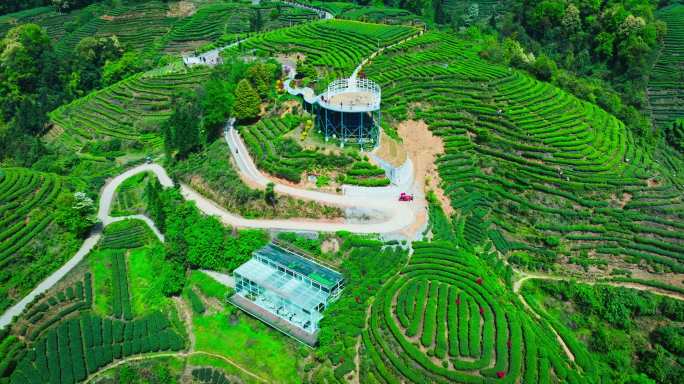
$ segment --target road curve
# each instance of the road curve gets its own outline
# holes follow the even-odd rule
[[[412,203],[400,203],[392,199],[386,202],[385,199],[350,197],[300,189],[279,184],[275,188],[276,192],[290,195],[300,198],[346,207],[351,207],[383,212],[388,219],[375,223],[341,223],[299,220],[270,220],[248,219],[229,212],[209,199],[201,195],[185,184],[180,184],[180,191],[186,200],[193,201],[202,213],[215,216],[227,225],[244,228],[319,231],[327,232],[346,231],[357,233],[389,233],[398,231],[411,225],[415,219],[414,211],[408,207]],[[7,310],[0,317],[0,329],[10,324],[13,318],[21,313],[35,297],[51,288],[79,263],[97,244],[102,236],[101,229],[112,223],[128,219],[138,219],[144,221],[163,243],[164,237],[150,218],[143,215],[116,217],[110,216],[111,206],[118,188],[127,179],[143,172],[149,172],[155,175],[163,187],[170,187],[175,184],[161,164],[141,164],[126,171],[108,181],[102,190],[99,201],[97,216],[102,225],[93,231],[73,257],[60,268],[44,280],[25,297]],[[249,156],[236,156],[240,171],[259,185],[265,186],[270,181],[259,172]],[[234,136],[237,140],[232,142],[232,148],[238,145],[243,154],[247,154],[247,149],[238,137]]]
[[[39,294],[43,293],[52,287],[85,258],[88,253],[94,248],[102,237],[101,228],[115,222],[127,219],[140,219],[147,223],[158,238],[163,242],[163,236],[150,219],[143,215],[137,215],[121,217],[111,217],[109,214],[116,190],[125,180],[142,172],[153,172],[159,179],[161,184],[166,187],[172,186],[173,182],[162,167],[156,164],[145,164],[133,168],[115,177],[107,182],[102,190],[98,208],[97,219],[103,224],[94,229],[76,253],[61,267],[44,280],[22,299],[3,313],[0,317],[0,328],[7,326],[15,316],[20,315],[29,303],[33,301]]]
[[[223,223],[234,227],[332,232],[347,231],[358,233],[375,233],[386,234],[400,231],[411,226],[416,220],[416,208],[413,203],[399,203],[391,192],[376,194],[366,197],[338,195],[296,188],[287,185],[276,183],[275,192],[302,199],[315,201],[325,204],[365,210],[369,212],[380,212],[384,219],[374,223],[345,223],[299,220],[271,220],[247,219],[229,212],[212,201],[199,194],[187,185],[181,184],[181,193],[187,200],[194,201],[199,209],[205,214],[217,216]],[[126,171],[107,182],[101,193],[97,216],[103,227],[115,222],[131,218],[143,220],[160,240],[164,241],[163,235],[149,218],[143,215],[138,215],[123,217],[113,217],[109,215],[116,190],[126,179],[143,172],[153,172],[165,188],[175,185],[164,168],[157,164],[143,164]],[[49,276],[20,301],[5,311],[0,317],[0,328],[7,326],[15,316],[19,315],[35,297],[51,288],[82,260],[96,245],[102,236],[101,227],[97,227],[84,242],[76,254],[59,269]],[[248,153],[246,147],[233,127],[234,118],[225,133],[225,137],[240,171],[258,185],[265,187],[270,181],[257,168]],[[210,51],[196,57],[187,57],[183,59],[186,65],[201,64],[218,64],[220,51],[241,43],[237,40],[235,43]],[[388,47],[383,47],[361,63],[354,71],[353,78],[367,61]],[[284,1],[298,7],[309,8],[305,5],[294,2]],[[325,19],[333,18],[332,14],[325,12]],[[404,41],[392,45],[402,44]]]
[[[308,230],[330,232],[342,230],[358,233],[388,233],[397,232],[412,225],[416,219],[413,202],[399,202],[396,195],[392,189],[382,189],[388,193],[374,194],[370,196],[349,196],[302,189],[279,183],[275,183],[274,189],[277,193],[289,195],[300,199],[316,201],[320,203],[342,207],[362,209],[372,212],[379,212],[384,219],[376,223],[332,223],[316,221],[294,220],[250,220],[242,218],[235,219],[234,215],[215,209],[218,207],[205,207],[227,223],[233,221],[235,226],[255,228],[266,228]],[[224,132],[224,136],[240,173],[255,184],[264,187],[272,181],[258,170],[237,131],[233,126],[234,120],[230,120]],[[196,200],[192,193],[188,193],[187,199]]]

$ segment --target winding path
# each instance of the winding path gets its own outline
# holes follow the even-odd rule
[[[214,66],[222,63],[222,59],[220,55],[221,52],[230,48],[237,46],[247,39],[242,37],[242,39],[238,39],[233,43],[207,51],[197,55],[184,56],[182,59],[184,64],[189,66],[198,65],[203,65]],[[304,9],[316,12],[321,19],[334,19],[334,15],[331,13],[322,9],[292,1],[281,0],[280,2],[284,3],[293,7]]]
[[[98,208],[97,218],[102,224],[95,227],[91,233],[73,257],[44,280],[22,299],[3,313],[0,317],[0,329],[11,323],[14,317],[20,315],[27,305],[31,302],[40,294],[45,292],[53,286],[85,258],[88,253],[97,245],[102,236],[102,228],[112,223],[127,219],[140,219],[147,223],[158,238],[163,241],[164,237],[148,217],[141,215],[137,215],[121,217],[113,217],[109,215],[116,190],[125,180],[142,172],[152,172],[158,177],[161,184],[166,187],[173,186],[173,182],[162,167],[156,164],[144,164],[128,170],[108,181],[102,190]]]
[[[633,289],[643,291],[647,291],[653,294],[684,301],[684,295],[679,293],[673,292],[658,288],[634,282],[628,282],[612,281],[598,280],[576,279],[563,276],[540,274],[531,274],[518,271],[523,276],[514,282],[513,287],[514,293],[519,294],[519,291],[527,280],[573,280],[581,284],[593,285],[600,284]]]
[[[335,232],[344,230],[356,233],[376,233],[385,234],[397,232],[412,225],[416,219],[416,212],[422,208],[415,203],[399,203],[396,199],[396,191],[389,189],[385,192],[366,197],[331,194],[297,188],[278,183],[274,186],[276,192],[307,200],[311,200],[326,204],[349,208],[361,209],[376,216],[380,215],[383,219],[370,223],[345,223],[297,220],[271,220],[247,219],[229,212],[211,200],[206,198],[185,184],[181,184],[181,193],[186,200],[193,201],[204,214],[216,216],[225,224],[236,227],[269,229]],[[164,168],[157,164],[144,164],[126,171],[107,182],[100,195],[97,219],[103,224],[94,229],[74,256],[61,267],[45,279],[21,300],[4,312],[0,317],[0,328],[7,326],[15,316],[19,315],[35,297],[51,288],[79,263],[98,243],[102,235],[102,228],[112,223],[127,219],[139,219],[144,221],[163,243],[164,237],[149,218],[143,215],[138,215],[123,217],[113,217],[109,215],[116,190],[126,179],[143,172],[150,172],[156,175],[163,187],[170,187],[174,185]],[[256,184],[265,187],[270,181],[257,168],[249,155],[246,147],[233,127],[234,119],[228,122],[225,134],[225,138],[242,175]],[[220,52],[239,44],[242,39],[226,46],[209,51],[197,56],[183,58],[185,65],[217,65],[220,61]],[[356,68],[355,73],[366,63],[367,58]],[[370,55],[373,57],[384,49],[384,47]],[[292,3],[296,6],[307,7],[300,4]]]
[[[217,215],[226,224],[240,227],[331,232],[342,230],[358,233],[379,233],[383,234],[397,232],[412,225],[416,219],[416,203],[398,202],[396,192],[392,189],[385,189],[386,193],[380,193],[369,196],[356,196],[342,195],[302,189],[279,183],[275,183],[274,192],[301,199],[315,201],[325,204],[343,207],[361,209],[379,214],[383,219],[374,223],[335,223],[316,221],[294,220],[249,220],[229,213],[212,203],[212,207],[199,207],[204,213]],[[234,120],[230,120],[225,129],[224,136],[240,173],[245,178],[251,183],[263,187],[273,181],[258,170],[247,149],[233,125]],[[195,200],[196,196],[185,186],[183,193],[190,200]]]
[[[202,355],[220,359],[233,366],[242,372],[253,378],[259,382],[268,383],[268,381],[230,359],[225,357],[225,356],[213,353],[201,351],[194,351],[192,352],[177,352],[159,353],[133,356],[122,359],[103,367],[86,379],[83,384],[90,383],[94,379],[109,370],[118,366],[134,361],[140,361],[166,357],[172,357],[183,358],[195,355]]]
[[[364,224],[323,222],[300,220],[251,220],[231,213],[186,185],[181,184],[181,193],[188,201],[193,201],[204,214],[216,216],[225,224],[236,227],[251,228],[334,232],[343,230],[358,233],[389,233],[398,231],[411,225],[416,217],[408,204],[400,203],[394,200],[342,196],[300,189],[280,184],[276,185],[276,192],[329,204],[379,211],[388,218],[375,223]],[[49,276],[21,300],[4,312],[0,318],[0,328],[7,326],[15,316],[19,315],[35,297],[51,288],[79,263],[97,244],[102,236],[102,228],[112,223],[127,219],[139,219],[145,221],[162,243],[165,239],[151,219],[143,215],[116,217],[109,216],[117,188],[127,179],[143,172],[149,172],[155,175],[163,187],[170,187],[175,184],[162,166],[157,164],[143,164],[128,170],[108,181],[101,192],[98,209],[97,218],[102,224],[94,229],[74,256],[55,272]],[[248,151],[236,135],[232,144],[240,146],[243,156],[235,156],[240,170],[244,175],[260,185],[264,186],[270,181],[259,172],[249,156],[244,156]],[[230,132],[237,135],[232,128]]]

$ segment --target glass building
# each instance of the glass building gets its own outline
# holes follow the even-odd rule
[[[270,244],[254,253],[253,257],[234,271],[236,294],[230,299],[234,304],[261,320],[294,337],[311,345],[315,344],[319,322],[326,307],[333,301],[338,298],[343,287],[343,278],[341,274],[308,258],[274,244]]]

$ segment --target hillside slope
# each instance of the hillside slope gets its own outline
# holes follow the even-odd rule
[[[20,298],[68,258],[79,243],[67,230],[56,223],[58,200],[61,194],[68,193],[67,180],[54,174],[41,173],[22,168],[0,168],[0,310],[3,310]]]
[[[484,62],[477,54],[481,47],[474,43],[460,41],[447,35],[431,33],[401,46],[375,60],[367,70],[368,76],[382,84],[385,110],[396,120],[424,119],[445,142],[446,154],[437,161],[443,186],[457,212],[452,222],[463,246],[483,244],[489,239],[511,262],[530,269],[551,269],[558,263],[575,264],[596,272],[592,267],[631,269],[655,279],[660,272],[684,272],[684,239],[682,235],[684,204],[679,175],[665,164],[654,161],[654,151],[643,148],[619,120],[600,109],[548,84],[537,81],[520,72]]]
[[[658,12],[658,17],[667,23],[667,33],[656,62],[650,76],[648,87],[648,93],[652,116],[655,124],[661,130],[678,118],[684,118],[684,4],[679,4],[668,7]]]

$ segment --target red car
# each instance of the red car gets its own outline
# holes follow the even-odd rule
[[[399,197],[399,201],[413,201],[414,198],[413,195],[407,194],[403,192],[402,192]]]

